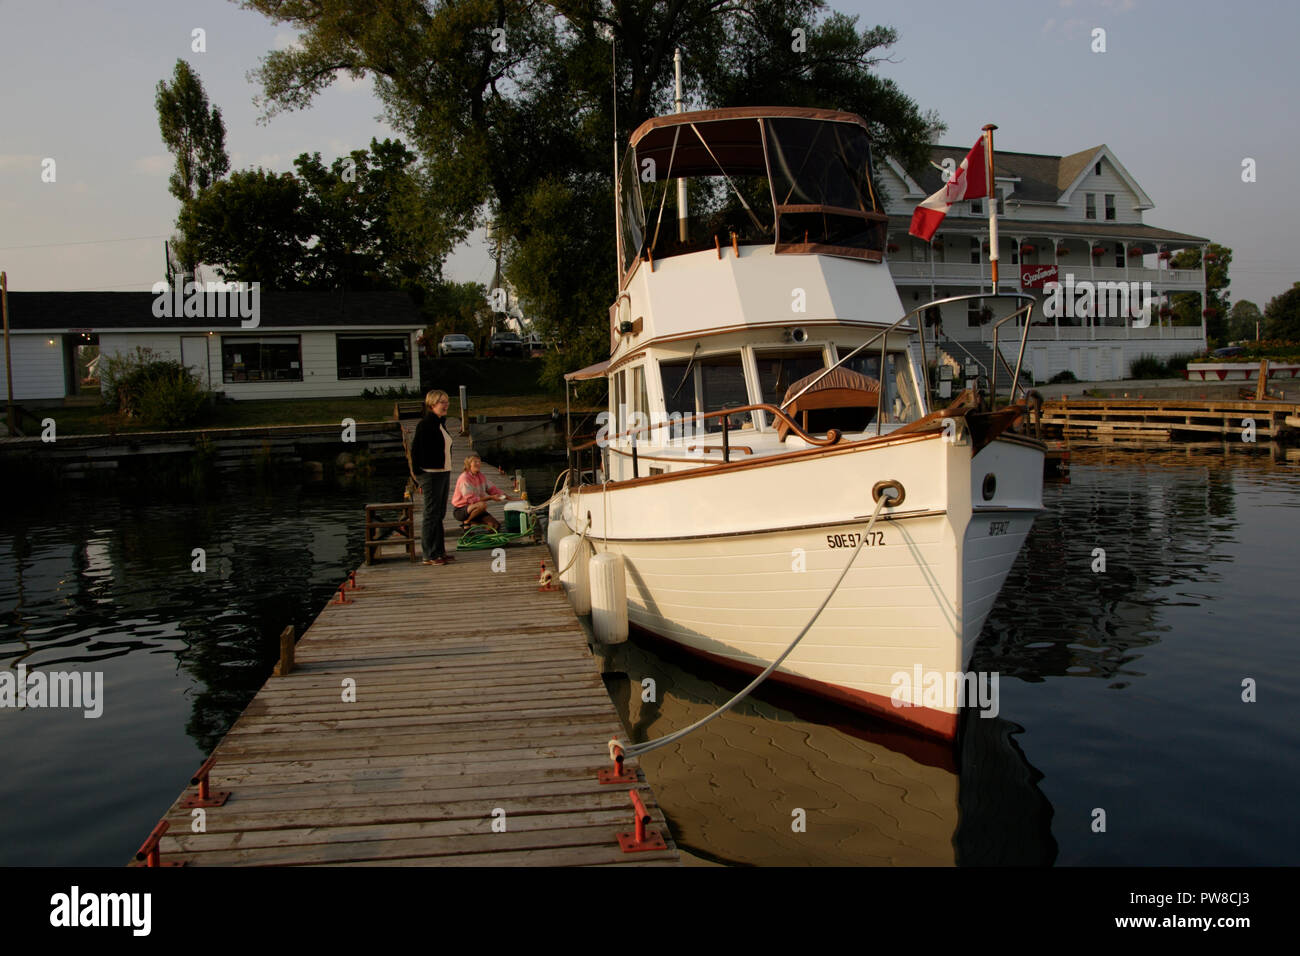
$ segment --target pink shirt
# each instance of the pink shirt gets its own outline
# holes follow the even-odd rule
[[[453,507],[463,507],[486,499],[491,495],[499,495],[504,493],[488,482],[486,475],[481,470],[476,476],[465,470],[460,476],[457,482],[452,500]]]

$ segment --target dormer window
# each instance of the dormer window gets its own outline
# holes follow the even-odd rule
[[[1097,161],[1094,166],[1094,174],[1100,176],[1101,174],[1101,162]]]

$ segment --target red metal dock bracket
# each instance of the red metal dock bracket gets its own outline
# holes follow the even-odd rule
[[[667,845],[661,833],[656,830],[647,829],[647,825],[650,821],[650,816],[636,790],[628,790],[632,802],[635,816],[635,832],[622,832],[617,834],[617,839],[621,849],[624,853],[640,852],[667,849]]]
[[[356,582],[356,571],[354,570],[349,573],[347,586],[349,590],[356,590],[361,589],[364,587]]]
[[[347,583],[345,582],[339,586],[336,596],[336,600],[332,604],[351,604],[355,603],[347,598],[346,592],[347,588]]]
[[[609,740],[609,746],[610,756],[613,762],[613,768],[601,768],[597,774],[598,782],[603,785],[608,784],[637,783],[638,779],[635,771],[630,771],[625,768],[623,749],[616,740]]]
[[[169,823],[164,820],[159,822],[135,855],[135,860],[129,865],[137,867],[173,867],[186,865],[183,861],[161,861],[159,844],[162,836],[169,828]]]
[[[199,807],[215,807],[224,805],[231,794],[230,790],[212,792],[209,788],[209,774],[216,759],[214,754],[207,759],[204,763],[195,773],[190,783],[198,786],[198,796],[186,796],[180,801],[180,806],[187,809]]]

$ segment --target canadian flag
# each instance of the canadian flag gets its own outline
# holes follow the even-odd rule
[[[981,137],[956,170],[945,186],[918,205],[913,214],[908,233],[927,241],[931,239],[952,205],[956,202],[987,197],[988,193],[985,153],[985,138]]]

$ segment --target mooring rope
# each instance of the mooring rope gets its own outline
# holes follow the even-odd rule
[[[854,550],[836,582],[810,620],[780,656],[776,659],[748,685],[727,702],[708,715],[687,727],[655,740],[623,747],[625,757],[635,757],[649,752],[676,741],[705,725],[717,717],[728,711],[745,698],[765,680],[790,654],[808,632],[838,590],[859,553],[886,502],[894,498],[884,493],[887,487],[902,492],[901,486],[888,485],[881,488],[874,512]]]

